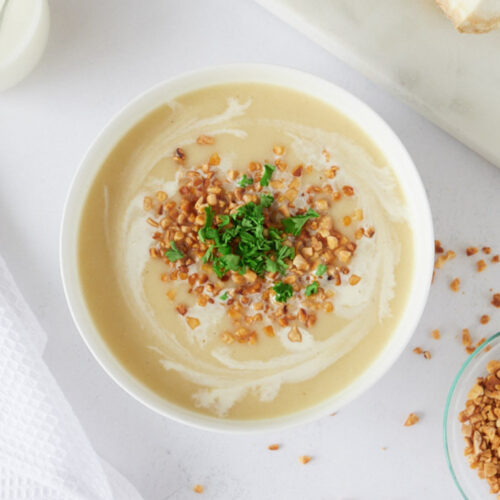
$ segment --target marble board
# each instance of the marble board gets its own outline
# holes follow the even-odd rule
[[[500,168],[500,30],[480,35],[458,33],[433,0],[387,0],[381,1],[367,0],[255,0],[260,4],[376,83],[383,85],[418,111]]]

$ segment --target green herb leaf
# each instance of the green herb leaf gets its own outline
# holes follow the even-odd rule
[[[212,260],[213,256],[214,245],[210,245],[206,252],[205,253],[202,258],[202,262],[205,263],[209,262]]]
[[[316,274],[319,278],[320,277],[327,271],[327,266],[324,264],[319,264],[316,270]]]
[[[318,287],[319,285],[317,281],[314,282],[306,287],[305,291],[305,295],[308,296],[315,294],[318,292]]]
[[[293,294],[293,289],[291,285],[290,284],[286,284],[282,282],[277,282],[273,287],[273,289],[276,293],[276,301],[281,302],[286,302]]]
[[[220,300],[225,301],[228,297],[228,292],[226,291],[220,296]]]
[[[274,171],[276,167],[274,165],[266,164],[264,166],[265,171],[261,179],[260,180],[260,185],[264,187],[269,185],[269,182]]]
[[[225,226],[229,224],[230,222],[230,216],[228,215],[220,215],[219,217],[221,221],[220,225],[218,226]]]
[[[209,206],[205,207],[205,211],[206,217],[205,225],[198,231],[200,241],[204,244],[207,239],[213,239],[216,233],[215,229],[211,227],[213,222],[214,212],[212,208]]]
[[[253,184],[253,179],[249,177],[246,176],[246,174],[244,174],[241,180],[238,182],[239,186],[243,187],[247,187]]]
[[[318,213],[311,209],[310,209],[304,214],[295,216],[287,218],[283,218],[281,221],[282,224],[286,233],[292,234],[294,236],[298,236],[300,233],[303,227],[309,219],[319,217]]]
[[[263,194],[262,196],[261,194],[260,202],[263,207],[266,208],[270,207],[274,201],[274,196],[270,194]]]
[[[169,260],[170,262],[174,262],[180,259],[184,258],[184,256],[182,252],[178,249],[174,241],[170,241],[170,249],[166,251],[165,255]]]

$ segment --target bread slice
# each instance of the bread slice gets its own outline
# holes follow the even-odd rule
[[[463,33],[484,33],[494,29],[500,26],[500,0],[436,0],[437,3],[445,13],[452,21],[456,29]]]

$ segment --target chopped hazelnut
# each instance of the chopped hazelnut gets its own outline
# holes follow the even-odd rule
[[[404,424],[404,426],[412,426],[419,422],[419,417],[414,413],[410,413],[407,418]]]
[[[460,288],[460,282],[459,278],[455,278],[450,284],[450,289],[455,292],[458,292]]]
[[[482,259],[478,261],[476,265],[477,265],[477,272],[482,272],[487,267],[486,262]]]
[[[490,317],[487,315],[482,315],[480,319],[480,323],[482,324],[486,324],[490,321]]]
[[[302,464],[307,464],[312,458],[310,456],[304,455],[299,457],[299,462]]]
[[[500,308],[500,293],[494,293],[491,302],[491,304],[494,306],[498,308]]]
[[[187,317],[186,320],[190,328],[193,329],[197,328],[200,324],[200,323],[199,319],[192,317]]]
[[[215,140],[213,137],[201,134],[197,139],[197,143],[201,145],[210,145],[214,144]]]
[[[193,487],[193,491],[198,494],[199,494],[203,493],[204,489],[203,485],[197,484]]]

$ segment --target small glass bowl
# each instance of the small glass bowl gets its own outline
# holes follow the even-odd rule
[[[478,478],[476,470],[470,468],[467,458],[464,454],[465,444],[461,429],[462,424],[458,420],[459,413],[464,409],[468,393],[475,383],[477,378],[487,375],[486,365],[491,359],[500,360],[500,331],[476,349],[467,359],[456,376],[450,389],[446,403],[443,426],[445,451],[448,465],[456,485],[465,500],[485,499],[490,498],[495,499],[494,495],[489,495],[489,486],[486,480]]]

